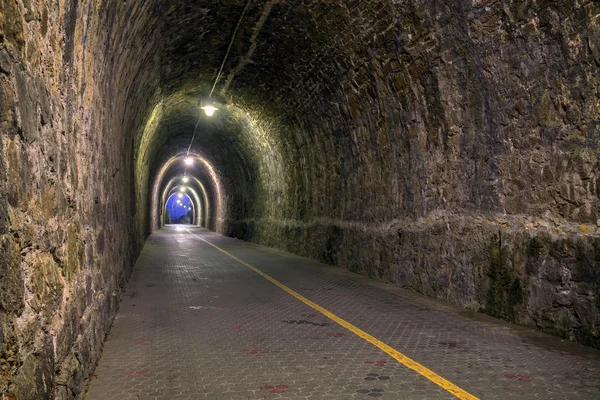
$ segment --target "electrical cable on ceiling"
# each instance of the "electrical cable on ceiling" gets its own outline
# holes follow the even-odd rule
[[[226,52],[221,64],[213,85],[209,95],[209,99],[211,97],[220,79],[227,59],[236,36],[244,16],[252,0],[247,0],[244,8],[239,18],[236,26],[233,33]],[[195,126],[193,134],[189,145],[187,151],[186,156],[190,156],[189,155],[193,141],[196,135],[197,129],[201,119],[201,113]]]
[[[220,78],[226,61],[229,54],[235,38],[240,26],[244,16],[252,0],[248,0],[241,14],[233,33],[225,55],[222,62],[218,73],[210,93],[208,97],[211,97]]]

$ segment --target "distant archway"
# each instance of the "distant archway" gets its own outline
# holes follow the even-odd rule
[[[173,192],[168,198],[164,205],[163,216],[163,224],[197,224],[197,214],[196,207],[193,200],[188,194],[179,192]]]
[[[212,165],[203,156],[193,153],[188,155],[198,162],[207,173],[211,180],[213,201],[206,201],[207,214],[208,216],[205,223],[206,228],[216,231],[220,231],[224,220],[224,208],[222,204],[224,201],[223,192],[221,188],[221,181]],[[160,224],[163,218],[160,214],[164,208],[160,203],[160,196],[161,188],[165,188],[163,180],[168,169],[174,165],[177,161],[183,162],[184,159],[188,157],[184,151],[170,158],[159,170],[152,185],[151,208],[152,230],[160,229]],[[204,184],[200,186],[204,189]]]
[[[202,183],[196,177],[189,175],[191,182],[185,185],[177,184],[181,177],[175,177],[170,180],[164,188],[160,198],[160,221],[162,222],[160,227],[164,226],[164,213],[166,202],[169,196],[176,191],[184,187],[188,194],[190,195],[195,206],[196,225],[206,227],[208,219],[208,198],[206,189]],[[199,190],[199,191],[194,188],[196,186]]]

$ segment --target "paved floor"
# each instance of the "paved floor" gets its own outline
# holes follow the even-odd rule
[[[205,230],[188,226],[195,236],[180,226],[169,226],[149,238],[135,268],[86,398],[90,400],[134,399],[365,399],[376,397],[391,399],[450,399],[455,397],[435,383],[397,361],[386,353],[297,299],[256,272],[201,240],[205,239],[260,270],[322,307],[375,337],[474,396],[484,399],[600,399],[600,352],[433,301],[404,290],[284,253],[216,235]]]

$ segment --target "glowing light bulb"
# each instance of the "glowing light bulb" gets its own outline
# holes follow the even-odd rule
[[[189,178],[185,176],[182,178],[182,180],[185,184],[186,183],[189,181]]]
[[[180,192],[185,192],[186,188],[184,187],[180,187]]]
[[[180,192],[178,195],[178,198],[182,198],[183,196],[182,192],[181,194]]]
[[[204,111],[207,116],[210,117],[213,115],[214,115],[215,111],[219,109],[217,108],[212,105],[206,105],[208,106],[201,107]]]
[[[191,166],[193,163],[193,158],[191,157],[186,157],[184,161],[186,165]]]

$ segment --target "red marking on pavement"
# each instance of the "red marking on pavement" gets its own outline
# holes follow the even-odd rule
[[[389,362],[385,360],[379,360],[377,361],[364,361],[365,364],[368,364],[376,366],[387,366],[385,365]]]
[[[337,332],[333,333],[328,333],[327,336],[334,337],[341,337],[345,335],[344,333],[340,332]]]
[[[509,375],[505,375],[505,377],[511,379],[515,379],[524,382],[532,382],[533,380],[530,376],[521,374],[507,374]]]
[[[285,393],[285,391],[290,387],[287,385],[278,385],[274,386],[270,385],[265,385],[261,387],[261,390],[267,390],[272,393]]]
[[[243,325],[230,325],[229,328],[233,330],[239,330],[245,326]]]
[[[125,371],[121,373],[122,375],[133,378],[139,378],[149,373],[149,371],[147,370],[142,370],[140,371]]]
[[[258,354],[263,350],[259,348],[255,348],[257,349],[243,349],[239,351],[241,352],[252,355]]]
[[[455,348],[459,345],[455,342],[451,342],[451,341],[449,342],[439,342],[440,345],[445,346],[451,348]]]
[[[146,344],[151,342],[151,340],[147,339],[135,339],[131,341],[133,342],[131,343],[136,344]]]

